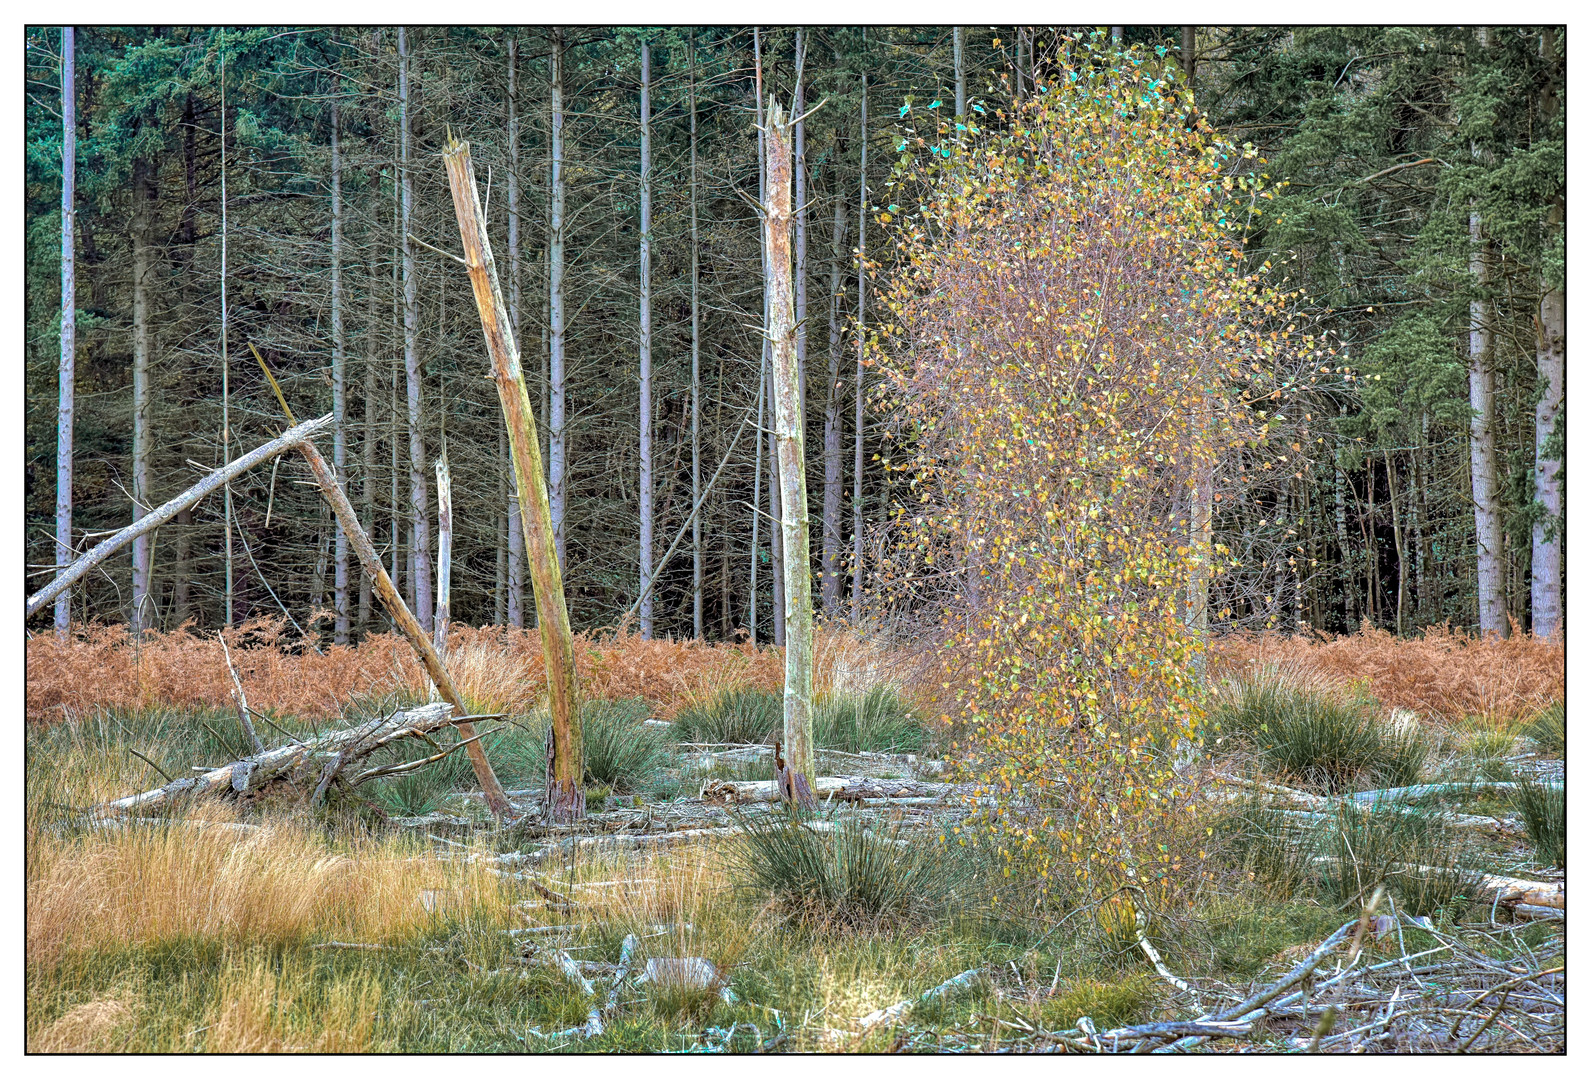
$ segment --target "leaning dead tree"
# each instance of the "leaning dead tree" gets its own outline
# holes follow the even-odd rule
[[[28,599],[25,613],[30,617],[47,607],[51,602],[111,556],[135,539],[167,523],[243,473],[299,445],[308,445],[307,439],[332,425],[333,414],[328,415],[294,426],[277,438],[226,464],[171,500],[105,540],[71,564],[48,585]]]
[[[468,271],[493,368],[511,450],[546,668],[551,722],[547,768],[546,812],[551,821],[570,822],[585,817],[583,780],[584,764],[572,638],[538,436],[511,323],[500,289],[487,232],[485,216],[479,200],[468,143],[450,139],[443,155],[463,244]]]
[[[400,595],[379,558],[355,511],[329,465],[312,442],[304,441],[298,444],[317,484],[374,587],[375,593],[419,658],[441,697],[463,717],[468,711],[436,648]],[[457,729],[467,744],[468,754],[490,811],[500,819],[511,819],[515,812],[470,724],[462,721]],[[250,347],[289,421],[294,422],[293,413],[268,365],[251,342]]]

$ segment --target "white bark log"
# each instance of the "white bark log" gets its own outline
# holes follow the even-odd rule
[[[79,580],[110,556],[137,537],[166,523],[250,468],[270,460],[331,425],[334,417],[327,415],[295,426],[278,438],[229,463],[171,500],[105,540],[73,563],[48,586],[28,598],[26,611],[29,618],[68,590]]]
[[[244,791],[258,789],[266,783],[295,769],[306,770],[321,759],[342,752],[345,761],[357,760],[363,751],[367,753],[407,732],[428,733],[457,722],[451,706],[445,703],[437,703],[398,713],[376,723],[331,732],[310,740],[268,750],[207,772],[197,777],[180,779],[165,786],[105,803],[94,809],[100,817],[138,809],[148,810],[180,798],[237,789],[237,781],[242,778]]]

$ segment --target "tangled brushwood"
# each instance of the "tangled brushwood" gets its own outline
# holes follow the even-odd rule
[[[1168,69],[1144,54],[1081,41],[1064,49],[1049,86],[1005,116],[905,140],[888,207],[878,217],[894,235],[902,267],[887,284],[891,321],[881,326],[875,345],[896,427],[898,504],[880,577],[892,604],[930,623],[942,647],[939,712],[959,731],[962,760],[997,805],[989,820],[1002,839],[1010,875],[1107,891],[1129,881],[1176,892],[1200,846],[1167,842],[1189,788],[1175,762],[1202,727],[1201,650],[1211,578],[1228,558],[1211,537],[1212,513],[1235,489],[1238,462],[1252,475],[1266,454],[1273,399],[1316,343],[1287,321],[1291,297],[1244,272],[1233,201],[1266,198],[1258,178],[1226,175],[1248,155],[1217,140]]]

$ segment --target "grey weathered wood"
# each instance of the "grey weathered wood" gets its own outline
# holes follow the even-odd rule
[[[55,580],[28,599],[25,611],[29,617],[41,610],[88,573],[134,539],[170,521],[239,475],[260,464],[269,461],[331,425],[333,421],[332,413],[322,417],[296,425],[279,437],[232,461],[174,498],[103,541],[64,570]]]
[[[297,768],[309,768],[340,753],[349,761],[357,760],[400,732],[419,734],[462,723],[469,718],[455,716],[451,706],[443,702],[399,712],[375,723],[334,731],[309,740],[267,750],[194,777],[184,778],[154,789],[105,803],[94,809],[101,816],[165,805],[177,799],[228,790],[252,790]]]
[[[229,650],[224,636],[218,635],[218,640],[221,645],[225,662],[233,685],[233,699],[240,724],[248,738],[251,746],[255,753],[263,752],[265,748],[252,723],[245,691],[239,674],[231,659]]]

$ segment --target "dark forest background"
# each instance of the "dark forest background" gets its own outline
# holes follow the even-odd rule
[[[956,30],[921,26],[772,28],[442,27],[291,28],[77,27],[73,546],[79,551],[286,426],[250,345],[259,349],[300,418],[341,410],[340,454],[348,491],[410,604],[435,555],[434,459],[446,450],[454,486],[453,620],[521,625],[533,617],[514,539],[506,440],[466,274],[448,256],[459,241],[439,151],[449,131],[471,142],[543,440],[561,437],[565,584],[576,629],[613,624],[640,594],[641,54],[649,50],[653,546],[660,557],[690,512],[694,458],[701,483],[729,455],[701,517],[657,578],[655,634],[720,638],[775,629],[770,527],[767,442],[734,435],[758,404],[762,356],[756,86],[790,101],[800,65],[804,101],[824,104],[804,123],[802,277],[814,581],[828,536],[849,595],[853,524],[882,521],[892,493],[877,453],[883,418],[864,400],[861,456],[854,455],[857,335],[876,312],[858,292],[858,227],[876,283],[892,264],[874,221],[908,124],[955,110]],[[1225,626],[1413,631],[1428,624],[1552,633],[1562,620],[1564,36],[1557,28],[1123,27],[1148,61],[1191,70],[1196,101],[1220,133],[1255,157],[1233,156],[1233,175],[1260,170],[1278,195],[1244,224],[1252,259],[1303,292],[1298,309],[1337,350],[1281,407],[1301,422],[1281,472],[1217,505],[1216,536],[1237,558],[1210,605]],[[228,604],[224,500],[217,495],[158,532],[136,581],[133,551],[123,552],[72,593],[72,619],[213,627],[264,615],[341,609],[347,637],[387,627],[353,563],[338,594],[336,525],[295,459],[232,485],[232,592]],[[58,27],[26,31],[26,543],[29,592],[47,582],[54,560],[61,321],[62,34]],[[1011,99],[1041,85],[1058,38],[1100,28],[968,27],[958,36],[968,106],[994,125]],[[561,56],[563,221],[552,229],[552,58]],[[564,306],[561,378],[554,379],[551,304]],[[549,283],[556,244],[564,258],[558,295]]]

